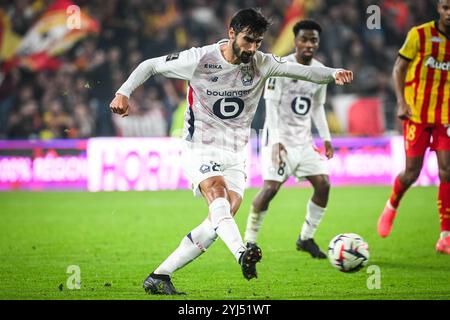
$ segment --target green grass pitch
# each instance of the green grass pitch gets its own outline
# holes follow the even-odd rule
[[[367,268],[352,274],[341,273],[332,267],[327,260],[314,260],[307,254],[296,251],[295,242],[304,219],[306,203],[311,194],[311,189],[282,189],[272,203],[262,228],[259,240],[263,253],[263,260],[258,265],[259,278],[251,281],[244,280],[238,265],[222,241],[218,241],[200,258],[174,274],[173,281],[178,290],[188,292],[187,296],[175,297],[147,296],[142,289],[142,280],[176,248],[180,240],[206,216],[206,206],[202,199],[193,198],[190,191],[90,193],[65,192],[43,193],[16,192],[0,194],[0,299],[230,299],[450,299],[450,256],[435,253],[435,245],[439,232],[439,219],[436,207],[436,187],[411,189],[404,198],[391,236],[384,240],[376,235],[377,218],[390,192],[390,187],[349,187],[332,189],[328,211],[314,238],[324,250],[333,236],[345,232],[359,233],[368,242],[371,255],[369,265],[379,266],[381,289],[368,289],[373,273],[367,273]],[[243,234],[250,203],[257,191],[249,189],[236,218]],[[67,285],[69,265],[80,266],[81,289],[70,290]]]

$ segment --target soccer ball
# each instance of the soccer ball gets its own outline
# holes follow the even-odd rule
[[[340,234],[333,238],[330,243],[328,249],[328,257],[331,264],[339,270],[343,272],[355,272],[360,270],[368,263],[369,255],[368,244],[364,241],[362,237],[354,233],[343,233],[345,234]]]

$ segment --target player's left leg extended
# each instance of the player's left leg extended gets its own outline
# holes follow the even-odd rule
[[[312,257],[320,259],[326,258],[326,255],[320,249],[313,239],[316,231],[325,213],[328,201],[330,189],[330,185],[328,175],[317,175],[305,177],[312,184],[314,191],[312,198],[308,201],[307,208],[306,218],[296,244],[298,250],[309,252]]]
[[[207,250],[214,242],[217,238],[217,234],[210,220],[207,217],[202,223],[187,234],[181,241],[178,247],[163,261],[159,267],[144,280],[144,288],[147,293],[152,294],[172,295],[183,294],[183,292],[178,292],[173,285],[171,281],[172,274],[177,270],[182,268],[197,258]]]
[[[182,292],[178,292],[173,285],[171,281],[172,274],[177,270],[183,267],[204,253],[211,244],[217,239],[217,235],[209,219],[205,219],[200,225],[195,228],[184,237],[177,248],[162,262],[160,266],[145,279],[143,286],[146,292],[150,294],[174,295],[185,294]]]
[[[168,295],[185,294],[176,290],[171,282],[171,275],[177,270],[182,268],[201,255],[214,243],[218,236],[214,227],[209,218],[206,218],[200,225],[195,228],[184,237],[176,249],[155,271],[150,274],[144,282],[144,287],[148,293],[155,294],[164,294]],[[234,218],[242,202],[242,198],[239,193],[229,190],[227,196],[231,209],[231,214]]]
[[[403,197],[408,190],[419,177],[423,164],[424,157],[426,150],[430,145],[430,141],[432,132],[430,126],[426,124],[421,124],[415,123],[410,120],[403,120],[403,130],[405,149],[405,168],[395,179],[390,197],[387,201],[377,223],[377,231],[380,236],[384,238],[388,236],[392,230],[393,224],[397,214],[397,210]]]
[[[450,254],[450,151],[442,150],[438,150],[437,155],[439,171],[440,184],[438,194],[438,208],[440,217],[441,229],[440,238],[436,245],[436,250],[441,253]]]

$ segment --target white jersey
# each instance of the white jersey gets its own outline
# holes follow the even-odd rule
[[[139,86],[151,76],[158,74],[168,77],[189,80],[188,96],[188,107],[185,113],[184,139],[189,142],[190,147],[199,147],[210,146],[234,152],[242,152],[249,139],[251,124],[266,80],[273,76],[282,76],[321,83],[333,82],[338,69],[306,66],[295,63],[284,61],[277,57],[257,51],[252,60],[247,64],[231,64],[224,59],[220,49],[222,44],[227,44],[229,40],[223,40],[217,43],[199,48],[193,48],[181,52],[147,60],[141,63],[117,92],[128,97]]]
[[[293,79],[282,77],[273,77],[267,80],[264,95],[266,103],[266,116],[264,128],[265,140],[264,144],[269,146],[279,142],[288,147],[294,148],[304,146],[313,143],[311,131],[311,117],[317,128],[322,139],[326,141],[332,141],[325,116],[324,106],[326,95],[327,86],[324,84],[320,84]],[[285,57],[285,60],[298,64],[295,57],[295,53]],[[324,65],[313,58],[311,66],[319,67]]]

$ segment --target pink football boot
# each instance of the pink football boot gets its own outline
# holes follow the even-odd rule
[[[447,237],[441,238],[439,239],[436,245],[436,250],[441,253],[448,254],[450,255],[450,236],[445,236]]]
[[[386,237],[390,234],[394,220],[396,215],[396,211],[392,206],[388,199],[388,201],[385,206],[383,211],[379,218],[377,227],[378,233],[381,237],[385,238]]]

